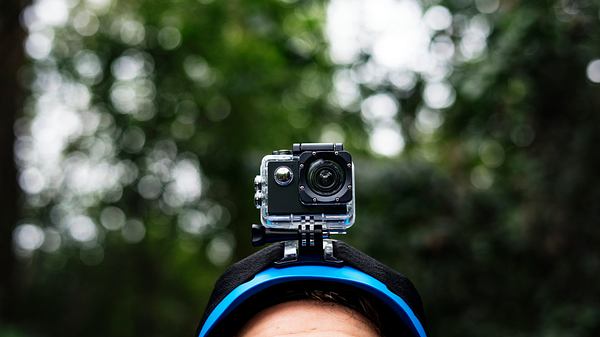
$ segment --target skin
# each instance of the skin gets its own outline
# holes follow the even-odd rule
[[[298,301],[292,301],[276,305],[260,312],[251,319],[244,327],[238,337],[339,337],[376,337],[380,336],[371,322],[359,313],[347,307],[333,303],[319,302],[312,300],[302,300]]]

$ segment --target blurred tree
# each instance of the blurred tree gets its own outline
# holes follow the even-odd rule
[[[466,7],[465,1],[442,2],[454,15],[454,30],[441,30],[431,41],[444,41],[440,36],[452,38],[463,57],[469,54],[469,30],[492,31],[480,54],[467,62],[453,62],[454,69],[449,81],[456,90],[454,104],[443,112],[443,126],[432,135],[427,125],[438,125],[436,113],[409,109],[404,119],[408,146],[402,161],[370,173],[371,183],[361,183],[358,191],[376,193],[379,197],[363,196],[359,204],[377,230],[364,225],[356,229],[372,237],[363,248],[399,269],[409,272],[424,292],[428,310],[432,318],[434,334],[453,335],[562,335],[595,336],[600,330],[599,294],[593,280],[600,264],[597,247],[600,237],[597,207],[592,206],[598,198],[598,177],[595,173],[600,165],[596,148],[600,132],[599,97],[600,68],[598,43],[600,28],[597,5],[590,2],[523,3],[490,1],[475,1],[476,8]],[[410,105],[414,96],[395,95],[401,104]],[[431,107],[427,87],[431,81],[425,78],[424,101]],[[373,237],[382,232],[391,233],[384,238]],[[425,14],[425,18],[439,7],[434,6]],[[382,176],[388,183],[382,191]],[[466,21],[464,15],[475,15]]]
[[[28,265],[19,278],[20,301],[10,310],[16,318],[10,322],[21,326],[27,333],[55,335],[183,335],[192,333],[214,280],[227,263],[250,252],[249,245],[235,243],[248,241],[249,222],[253,218],[251,182],[261,156],[267,148],[288,146],[295,140],[318,135],[319,129],[310,125],[324,113],[331,66],[324,57],[325,44],[321,31],[324,3],[294,5],[272,1],[228,3],[218,2],[92,1],[88,2],[38,1],[23,12],[22,21],[30,32],[24,47],[32,62],[22,73],[31,92],[22,116],[16,123],[16,159],[20,169],[19,181],[26,196],[23,203],[25,215],[14,231],[14,250]],[[293,32],[305,31],[302,41],[294,40]],[[341,116],[331,116],[326,120],[339,121]]]
[[[29,34],[24,45],[31,62],[20,72],[30,94],[15,125],[15,155],[23,197],[21,221],[2,233],[3,242],[10,243],[21,262],[14,294],[18,300],[0,321],[15,327],[8,332],[50,336],[151,335],[191,335],[213,282],[224,266],[250,252],[248,227],[258,217],[252,206],[251,181],[264,154],[298,141],[345,141],[357,163],[358,220],[347,239],[361,249],[410,276],[424,295],[433,335],[558,335],[597,336],[600,328],[600,307],[595,275],[600,265],[598,219],[598,166],[600,54],[599,5],[593,2],[530,2],[489,0],[296,2],[292,1],[113,1],[107,0],[65,1],[39,0],[22,12],[21,19]]]

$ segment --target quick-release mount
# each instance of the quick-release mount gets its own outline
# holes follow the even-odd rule
[[[277,264],[282,264],[294,262],[300,262],[323,261],[330,263],[337,264],[343,262],[334,256],[332,239],[329,239],[329,234],[327,230],[323,230],[322,225],[299,225],[297,229],[272,229],[259,224],[252,224],[252,242],[253,246],[261,246],[265,244],[283,241],[285,242],[284,257]]]

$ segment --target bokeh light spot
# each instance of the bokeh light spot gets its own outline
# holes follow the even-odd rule
[[[113,0],[84,0],[85,4],[91,9],[95,11],[96,13],[103,14],[107,12],[109,10]]]
[[[120,143],[122,148],[127,152],[132,153],[136,153],[142,150],[145,143],[145,135],[142,129],[138,127],[133,126],[126,129],[123,133],[121,137],[121,141]]]
[[[76,13],[72,21],[73,28],[82,36],[92,36],[98,31],[100,23],[98,19],[95,14],[87,10],[83,10]]]
[[[41,33],[43,32],[37,32],[35,33],[31,33],[27,38],[25,42],[25,51],[31,58],[39,60],[46,58],[50,53],[52,49],[53,43],[53,34],[49,32]]]
[[[65,24],[68,20],[69,12],[67,1],[63,0],[40,0],[35,3],[35,11],[36,15],[41,22],[49,26],[60,26]]]
[[[100,215],[100,220],[103,227],[109,230],[116,230],[120,229],[125,225],[126,217],[124,212],[119,208],[114,206],[110,206],[103,209]]]
[[[214,96],[208,103],[206,107],[206,117],[210,120],[216,122],[221,121],[228,117],[231,111],[231,105],[229,101],[225,97],[219,96]]]
[[[320,141],[326,143],[343,143],[345,140],[345,134],[343,129],[339,125],[331,123],[333,124],[328,124],[324,126],[321,132]]]
[[[170,27],[165,27],[160,30],[158,36],[158,43],[163,49],[170,50],[177,48],[181,42],[181,34],[177,28],[168,26]]]
[[[30,194],[36,194],[40,192],[45,188],[46,184],[45,178],[37,168],[32,167],[25,170],[20,174],[19,179],[19,184],[22,190]]]
[[[206,215],[202,212],[194,209],[189,209],[183,211],[178,217],[178,224],[181,229],[188,233],[196,235],[202,234],[206,230],[208,223],[208,219]]]
[[[76,215],[68,218],[66,223],[70,236],[75,240],[81,242],[89,242],[95,240],[97,237],[97,227],[89,217],[84,215]]]
[[[477,166],[471,170],[470,178],[472,185],[478,189],[482,189],[483,190],[488,189],[492,186],[494,181],[494,177],[491,171],[484,166]]]
[[[403,91],[408,91],[412,90],[415,86],[417,82],[417,77],[414,72],[406,71],[396,71],[389,74],[389,81],[397,88]]]
[[[479,15],[470,19],[466,29],[463,31],[459,46],[460,51],[463,57],[467,60],[472,60],[478,58],[485,52],[487,45],[487,37],[490,33],[491,27],[485,16]]]
[[[475,0],[475,5],[478,11],[485,14],[490,14],[495,12],[499,9],[500,5],[500,0]]]
[[[479,149],[479,153],[481,160],[485,166],[491,168],[495,168],[499,166],[504,162],[505,154],[504,150],[501,144],[496,141],[492,140],[488,140],[482,144]]]
[[[137,243],[141,241],[145,237],[146,229],[143,223],[139,220],[135,219],[131,219],[126,222],[125,226],[121,229],[121,233],[125,241],[129,243]]]
[[[446,7],[437,5],[439,6],[434,6],[428,9],[425,13],[423,18],[428,27],[433,30],[443,30],[447,29],[451,26],[452,22],[452,16],[450,12]]]
[[[372,131],[370,135],[369,144],[373,152],[385,156],[392,157],[398,155],[403,151],[405,144],[404,139],[398,128],[387,125],[377,125]]]
[[[180,207],[187,203],[195,201],[201,196],[202,188],[202,183],[199,168],[195,161],[188,159],[182,159],[175,163],[170,173],[171,181],[166,187],[163,196],[163,200],[170,206],[174,208]]]
[[[134,46],[139,44],[143,42],[145,37],[145,29],[142,23],[138,21],[134,20],[124,20],[122,21],[117,21],[115,29],[118,29],[118,33],[121,40],[126,44]]]
[[[206,250],[206,254],[209,259],[213,264],[218,266],[222,266],[229,262],[232,256],[233,252],[234,244],[234,238],[230,235],[221,235],[212,239],[209,243]]]
[[[347,69],[340,69],[335,72],[333,78],[333,85],[334,89],[333,98],[335,104],[343,108],[349,108],[351,105],[356,103],[360,98],[360,92],[359,88],[357,84],[352,78],[351,71]]]
[[[43,246],[42,244],[41,248],[44,252],[51,253],[56,251],[61,247],[62,239],[60,233],[56,230],[52,228],[46,228],[44,231],[44,237],[45,235]]]
[[[207,63],[202,57],[198,56],[190,55],[185,58],[183,64],[184,70],[187,76],[199,84],[203,86],[207,86],[213,83],[215,79],[214,74],[211,69]]]
[[[17,249],[28,251],[33,251],[41,247],[44,242],[45,235],[43,230],[39,227],[35,225],[31,224],[23,224],[16,227],[13,232],[13,241],[15,244]]]
[[[143,198],[148,199],[155,199],[159,197],[162,192],[162,184],[160,180],[156,177],[152,175],[149,175],[142,177],[138,183],[137,188],[138,192]]]
[[[399,105],[395,98],[391,95],[386,93],[379,93],[369,97],[363,101],[361,108],[361,113],[366,122],[382,121],[386,121],[394,118],[398,111]]]
[[[586,71],[587,78],[592,82],[596,83],[600,83],[600,59],[595,59],[590,62],[587,66]]]
[[[144,75],[144,60],[142,55],[133,51],[116,59],[111,65],[111,69],[113,76],[119,80],[131,80]]]
[[[454,103],[455,97],[455,92],[451,85],[445,82],[441,82],[437,83],[430,83],[426,85],[423,94],[423,98],[425,102],[430,108],[435,109],[441,109],[446,108],[450,106]]]
[[[425,134],[431,134],[441,126],[443,122],[443,117],[439,111],[426,108],[422,108],[418,111],[415,126],[417,130]]]
[[[102,67],[100,58],[93,52],[88,50],[82,50],[75,55],[73,59],[75,69],[80,76],[87,79],[92,79],[94,80],[100,78],[102,73]]]

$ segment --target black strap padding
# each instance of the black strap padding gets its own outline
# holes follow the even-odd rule
[[[386,285],[388,289],[403,299],[408,304],[424,327],[426,326],[426,318],[421,298],[417,290],[411,281],[405,276],[346,243],[341,241],[334,241],[334,251],[337,258],[343,260],[345,264],[355,268],[377,279]]]
[[[281,259],[283,255],[283,242],[279,242],[268,246],[241,260],[228,267],[222,275],[216,282],[206,307],[202,320],[199,325],[195,336],[198,336],[201,328],[208,316],[225,297],[238,286],[249,281],[258,273],[272,266],[273,263]]]

